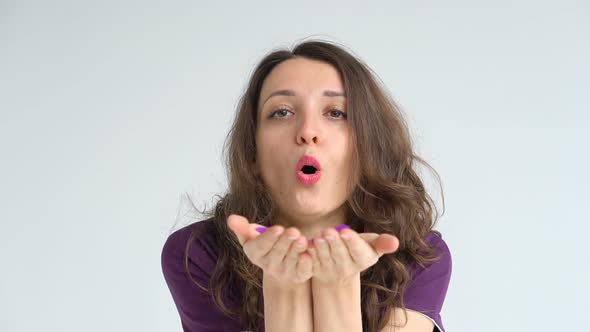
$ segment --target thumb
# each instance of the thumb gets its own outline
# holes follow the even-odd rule
[[[399,242],[398,238],[390,234],[362,233],[358,235],[365,240],[369,244],[373,247],[373,248],[380,256],[387,253],[392,253],[396,251],[399,247]]]
[[[260,233],[256,231],[255,227],[261,227],[262,225],[257,224],[253,223],[249,223],[248,219],[240,215],[235,214],[231,214],[227,219],[227,224],[229,228],[233,231],[238,239],[239,242],[242,246],[246,242],[257,237]]]

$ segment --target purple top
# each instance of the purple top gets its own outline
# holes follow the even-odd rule
[[[189,256],[189,270],[193,278],[200,284],[207,288],[210,275],[215,266],[218,251],[213,239],[207,231],[207,223],[211,223],[213,219],[208,219],[185,226],[169,235],[162,249],[161,262],[164,277],[180,316],[182,327],[184,332],[241,331],[237,318],[225,316],[210,299],[209,295],[192,282],[185,272],[183,255],[192,230],[196,231],[198,235],[191,246]],[[423,313],[432,320],[436,328],[444,332],[440,313],[445,297],[450,279],[452,267],[451,255],[445,241],[434,233],[430,233],[426,238],[426,242],[435,248],[437,254],[442,253],[443,257],[425,268],[421,268],[415,263],[410,266],[410,273],[412,278],[406,290],[404,299],[406,308]],[[226,305],[233,309],[236,308],[236,298],[226,300]]]

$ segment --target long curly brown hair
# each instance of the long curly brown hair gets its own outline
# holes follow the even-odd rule
[[[212,209],[198,212],[213,220],[211,232],[219,249],[219,256],[207,288],[192,279],[196,285],[209,292],[215,304],[227,315],[238,316],[243,327],[255,331],[260,331],[263,326],[262,270],[246,257],[235,235],[228,227],[226,221],[230,214],[244,215],[251,222],[271,226],[276,215],[276,205],[254,168],[256,149],[255,139],[259,96],[264,79],[278,63],[297,57],[319,60],[332,65],[341,73],[347,97],[348,120],[353,132],[352,139],[355,149],[352,174],[360,174],[352,193],[345,203],[347,210],[347,223],[357,232],[385,233],[394,234],[401,244],[396,252],[382,256],[376,264],[361,272],[361,290],[363,331],[379,331],[387,325],[393,307],[405,308],[403,298],[410,276],[409,265],[415,261],[420,267],[435,261],[434,251],[424,240],[429,232],[439,233],[433,229],[438,217],[434,202],[426,191],[415,167],[420,163],[435,173],[440,183],[440,176],[429,164],[415,154],[408,128],[400,108],[387,93],[369,67],[344,47],[328,41],[315,39],[302,42],[290,49],[278,49],[267,54],[254,69],[245,92],[240,99],[236,115],[223,148],[228,178],[228,193],[220,196]],[[235,312],[223,302],[229,291],[237,292],[241,301]],[[188,255],[190,247],[197,235],[193,233],[188,242],[185,253],[185,267],[188,272]],[[444,197],[441,183],[441,192],[444,214]]]

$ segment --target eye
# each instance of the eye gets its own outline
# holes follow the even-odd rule
[[[286,118],[289,112],[290,113],[294,113],[285,108],[281,108],[279,109],[275,110],[270,113],[269,118]],[[347,118],[347,114],[335,108],[328,112],[331,116],[336,118],[339,119],[345,119]]]
[[[337,116],[335,117],[345,119],[347,118],[347,114],[337,109],[333,109],[328,112],[333,116]],[[338,116],[339,115],[341,116]]]
[[[284,108],[280,108],[282,109],[278,109],[270,113],[269,118],[282,118],[286,117],[288,111],[289,113],[290,111]],[[279,116],[275,116],[276,114],[281,115]]]

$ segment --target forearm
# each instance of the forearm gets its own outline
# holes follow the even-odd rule
[[[326,285],[316,282],[315,283],[313,277],[311,282],[313,305],[313,320],[314,332],[341,331],[362,332],[361,290],[360,283],[360,274],[357,274],[347,282],[340,285]]]
[[[277,280],[263,274],[264,317],[266,332],[287,332],[291,331],[296,332],[313,332],[313,315],[311,291],[311,285],[310,281],[293,286],[282,285]]]

